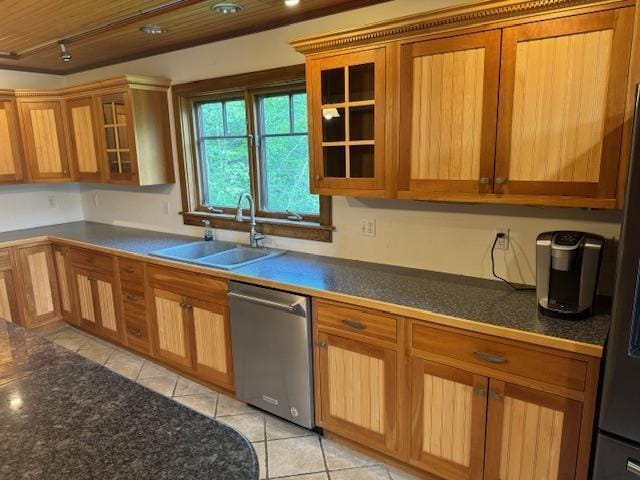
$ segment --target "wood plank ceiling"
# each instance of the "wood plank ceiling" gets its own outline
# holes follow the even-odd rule
[[[266,30],[310,19],[390,0],[302,0],[296,7],[287,7],[282,0],[232,0],[244,8],[240,13],[226,15],[212,11],[210,7],[223,0],[46,0],[6,0],[1,2],[3,11],[0,17],[0,69],[7,69],[62,74],[72,73],[111,64]],[[161,35],[149,35],[140,31],[140,27],[151,24],[163,26],[169,31]],[[61,61],[58,43],[64,39],[73,59],[68,62]]]

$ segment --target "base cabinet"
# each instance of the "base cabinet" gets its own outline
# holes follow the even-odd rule
[[[71,289],[73,281],[71,274],[71,267],[69,259],[69,247],[62,245],[52,245],[60,297],[61,309],[63,320],[74,325],[78,325],[78,319],[74,305],[74,300]]]
[[[15,271],[12,266],[10,249],[0,250],[0,318],[15,323],[20,323],[20,316],[16,292],[16,288]]]

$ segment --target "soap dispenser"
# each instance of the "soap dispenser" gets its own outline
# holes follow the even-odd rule
[[[204,241],[210,241],[214,240],[214,236],[213,231],[211,227],[211,222],[208,220],[203,220],[204,228]]]

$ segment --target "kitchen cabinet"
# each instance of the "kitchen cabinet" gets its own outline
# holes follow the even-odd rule
[[[588,198],[615,199],[617,183],[623,119],[633,23],[633,7],[526,24],[504,29],[502,45],[500,104],[496,166],[496,193],[541,196],[561,195]]]
[[[30,328],[38,327],[61,319],[60,300],[56,276],[55,266],[52,249],[48,243],[38,245],[17,247],[16,251],[20,283],[20,290],[23,296],[23,326]]]
[[[0,318],[15,323],[21,324],[19,308],[17,301],[17,289],[15,271],[13,267],[10,249],[2,249],[0,252]]]
[[[148,294],[151,314],[150,323],[155,356],[171,365],[192,375],[231,390],[233,389],[233,375],[231,345],[230,322],[226,296],[227,283],[214,278],[154,267],[149,267]]]
[[[483,476],[483,469],[488,382],[486,377],[456,368],[431,362],[418,358],[412,358],[411,403],[411,457],[414,462],[429,471],[447,479],[468,479],[481,480]]]
[[[71,287],[73,283],[73,278],[71,275],[71,266],[69,258],[69,247],[63,245],[55,244],[52,246],[53,252],[61,303],[61,309],[63,320],[74,325],[78,323],[74,299],[72,295]]]
[[[96,110],[92,96],[87,96],[65,101],[69,140],[70,138],[70,157],[74,179],[78,181],[100,183],[103,179],[103,165],[99,153],[99,146],[100,138],[98,134]]]
[[[311,60],[308,69],[310,78],[307,85],[310,98],[311,163],[312,191],[319,194],[343,192],[348,195],[383,195],[385,187],[385,147],[386,101],[385,76],[386,52],[384,47],[341,55],[334,55]]]
[[[25,98],[19,97],[18,102],[28,177],[31,182],[61,182],[70,181],[71,177],[69,167],[63,119],[62,101],[58,98]]]
[[[316,422],[322,427],[360,442],[383,452],[397,453],[399,448],[399,423],[397,415],[398,397],[398,352],[395,340],[397,318],[366,309],[360,309],[331,302],[317,301],[314,305],[315,324],[316,414]]]
[[[556,480],[574,478],[575,474],[582,409],[581,402],[544,392],[492,379],[490,383],[487,434],[487,450],[485,478],[505,480],[509,479],[542,478],[546,480]]]
[[[401,93],[399,195],[408,198],[424,199],[433,194],[454,193],[492,193],[496,132],[500,55],[500,30],[491,31],[405,44],[401,48]]]
[[[23,167],[23,158],[18,115],[15,101],[12,96],[7,95],[0,91],[0,184],[7,183],[17,183],[22,182],[24,178]]]

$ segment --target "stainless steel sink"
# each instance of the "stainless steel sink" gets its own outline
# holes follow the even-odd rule
[[[284,251],[261,248],[250,248],[227,242],[214,241],[210,242],[201,241],[159,250],[149,253],[153,256],[223,269],[229,270],[247,265],[256,262],[276,257],[285,253]]]
[[[276,257],[286,252],[282,251],[261,248],[250,248],[239,246],[236,248],[199,259],[199,263],[223,269],[229,269],[238,268],[256,262]]]

